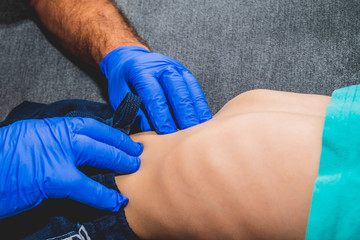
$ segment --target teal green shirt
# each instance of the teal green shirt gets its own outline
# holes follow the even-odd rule
[[[327,108],[323,131],[321,159],[320,160],[319,173],[314,186],[311,209],[308,223],[306,239],[312,240],[325,239],[360,239],[360,89],[359,85],[355,85],[337,90],[333,92],[331,102]]]

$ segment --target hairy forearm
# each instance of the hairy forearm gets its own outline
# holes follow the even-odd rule
[[[93,65],[98,66],[100,62],[105,56],[109,52],[118,47],[132,45],[148,48],[146,44],[137,34],[121,11],[115,7],[111,1],[107,0],[31,0],[31,4],[37,13],[44,26],[58,39],[62,46],[76,56]]]

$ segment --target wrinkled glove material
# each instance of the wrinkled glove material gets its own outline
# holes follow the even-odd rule
[[[142,131],[156,130],[160,134],[175,132],[177,128],[184,129],[209,120],[212,116],[203,92],[198,82],[192,74],[179,62],[167,56],[157,53],[152,53],[142,47],[134,46],[124,46],[116,49],[107,54],[100,64],[100,69],[108,80],[108,91],[111,105],[115,109],[128,92],[136,93],[142,98],[143,106],[137,115],[136,122],[139,127]]]

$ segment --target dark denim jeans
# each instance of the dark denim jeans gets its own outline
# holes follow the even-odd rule
[[[128,225],[123,207],[116,213],[96,209],[92,207],[67,199],[48,199],[43,201],[40,205],[30,210],[11,217],[0,220],[0,234],[7,239],[32,239],[36,240],[47,239],[57,240],[61,239],[76,240],[102,239],[106,240],[119,239],[139,239]],[[130,133],[132,125],[141,103],[141,98],[132,94],[128,94],[115,112],[109,105],[83,100],[66,100],[57,102],[50,104],[42,104],[29,102],[25,102],[21,104],[12,111],[4,121],[0,123],[0,127],[6,126],[17,121],[27,119],[38,119],[54,117],[85,117],[92,118],[116,128],[128,134]],[[80,168],[80,170],[93,179],[108,187],[118,191],[115,181],[115,174],[108,171],[86,166]]]
[[[77,117],[92,118],[122,131],[127,134],[129,134],[136,115],[141,104],[141,98],[133,94],[128,93],[115,112],[109,105],[85,100],[74,99],[72,100],[64,100],[48,104],[29,102],[26,101],[21,104],[12,110],[4,121],[0,122],[0,127],[6,126],[20,120],[31,119],[39,119],[55,117]],[[133,127],[132,132],[137,131],[134,125]]]

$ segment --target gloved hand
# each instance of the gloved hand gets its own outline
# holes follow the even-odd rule
[[[47,198],[68,198],[102,209],[112,211],[118,211],[121,206],[127,203],[128,199],[114,190],[109,189],[99,183],[94,181],[75,168],[82,165],[90,165],[95,167],[107,169],[123,174],[131,173],[138,170],[140,163],[138,156],[142,153],[142,145],[134,142],[127,135],[116,129],[89,118],[50,118],[39,120],[25,120],[16,122],[0,129],[0,218],[11,216],[34,207]]]
[[[129,91],[137,94],[142,98],[145,109],[141,109],[138,114],[136,122],[142,131],[147,131],[151,130],[153,125],[157,133],[168,133],[175,132],[177,128],[175,120],[180,128],[184,129],[200,123],[209,120],[212,116],[205,98],[204,94],[195,78],[182,64],[171,58],[158,53],[152,53],[142,47],[132,46],[126,46],[115,49],[104,57],[100,64],[101,70],[108,80],[108,91],[111,105],[115,110],[122,100]]]

